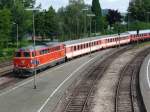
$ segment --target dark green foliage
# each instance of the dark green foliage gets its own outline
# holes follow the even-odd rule
[[[60,33],[59,33],[62,39],[63,40],[73,39],[77,39],[81,37],[82,35],[83,37],[85,26],[85,21],[86,13],[87,15],[88,11],[83,11],[82,8],[83,10],[86,6],[83,1],[77,0],[71,0],[68,6],[64,8],[60,8],[58,11],[59,25],[58,23],[59,27],[59,29],[58,27]],[[88,26],[88,22],[89,22],[86,18],[87,25],[86,26],[86,30]],[[65,39],[64,38],[65,35]]]
[[[130,13],[130,21],[134,22],[135,21],[141,21],[145,22],[150,21],[150,0],[135,0],[135,1],[130,3],[128,10]]]
[[[21,39],[25,36],[24,35],[32,31],[31,28],[32,30],[32,13],[25,10],[25,9],[29,7],[33,7],[33,6],[35,2],[35,0],[0,0],[0,11],[2,15],[2,12],[6,12],[6,13],[4,17],[1,17],[1,21],[0,26],[3,26],[4,28],[4,24],[6,24],[5,30],[6,29],[8,30],[6,31],[1,32],[0,38],[4,38],[2,37],[5,36],[5,38],[10,38],[6,40],[8,40],[8,41],[6,45],[8,46],[10,42],[13,42],[13,44],[16,40],[16,31],[17,33],[16,28],[18,23],[19,31],[19,39]],[[5,17],[5,19],[3,18]],[[9,28],[8,26],[9,24]],[[5,29],[1,29],[3,30]],[[8,32],[9,30],[9,34]],[[3,20],[4,19],[4,22]]]
[[[93,0],[92,3],[92,8],[91,6],[92,13],[96,14],[94,15],[96,16],[92,19],[96,21],[96,27],[97,31],[100,31],[98,32],[102,31],[104,26],[103,25],[102,18],[102,14],[101,7],[99,1],[100,0]],[[92,30],[94,26],[95,25],[92,25]]]
[[[51,6],[48,11],[39,12],[35,17],[36,31],[36,35],[39,35],[43,37],[47,37],[52,39],[54,37],[58,35],[58,21],[57,21],[58,19],[55,11]]]
[[[94,0],[92,1],[92,5],[91,9],[93,13],[97,16],[101,16],[100,17],[102,16],[101,7],[99,1],[100,0]]]
[[[108,15],[106,17],[109,24],[111,26],[116,23],[119,22],[121,22],[121,17],[122,19],[120,12],[117,11],[119,10],[113,10],[109,9],[108,11]]]
[[[0,9],[0,47],[7,47],[7,44],[10,39],[10,37],[12,26],[11,21],[12,17],[11,19],[11,14],[10,10],[6,9],[2,9],[1,11]]]

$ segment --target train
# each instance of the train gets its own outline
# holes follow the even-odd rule
[[[24,72],[28,72],[33,73],[33,71],[37,70],[41,70],[47,67],[54,66],[61,63],[65,62],[79,56],[103,49],[123,45],[134,43],[140,41],[150,40],[150,29],[147,30],[133,31],[131,31],[119,34],[99,36],[74,40],[63,42],[54,42],[46,43],[45,45],[41,45],[31,46],[20,48],[15,52],[13,60],[14,70],[14,72],[20,73]]]

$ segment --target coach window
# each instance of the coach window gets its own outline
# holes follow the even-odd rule
[[[101,41],[99,41],[99,44],[101,44]]]
[[[74,51],[76,51],[76,46],[74,46]]]
[[[80,48],[79,44],[77,49],[79,50]]]
[[[86,43],[86,48],[88,48],[88,43]]]
[[[82,43],[80,46],[81,50],[82,48]]]

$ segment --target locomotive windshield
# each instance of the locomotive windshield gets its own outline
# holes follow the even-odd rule
[[[15,57],[21,57],[21,52],[16,52],[15,55]]]
[[[28,52],[24,52],[24,57],[30,57],[30,53]]]

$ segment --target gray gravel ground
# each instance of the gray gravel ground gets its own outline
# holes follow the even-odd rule
[[[116,86],[118,82],[120,76],[119,74],[122,68],[135,57],[136,54],[144,49],[145,48],[136,49],[135,47],[135,49],[128,51],[123,54],[117,59],[113,62],[105,73],[102,78],[99,82],[99,83],[97,87],[98,88],[94,98],[94,106],[92,110],[92,112],[114,112],[114,101],[116,89]],[[146,48],[149,46],[145,47]]]

